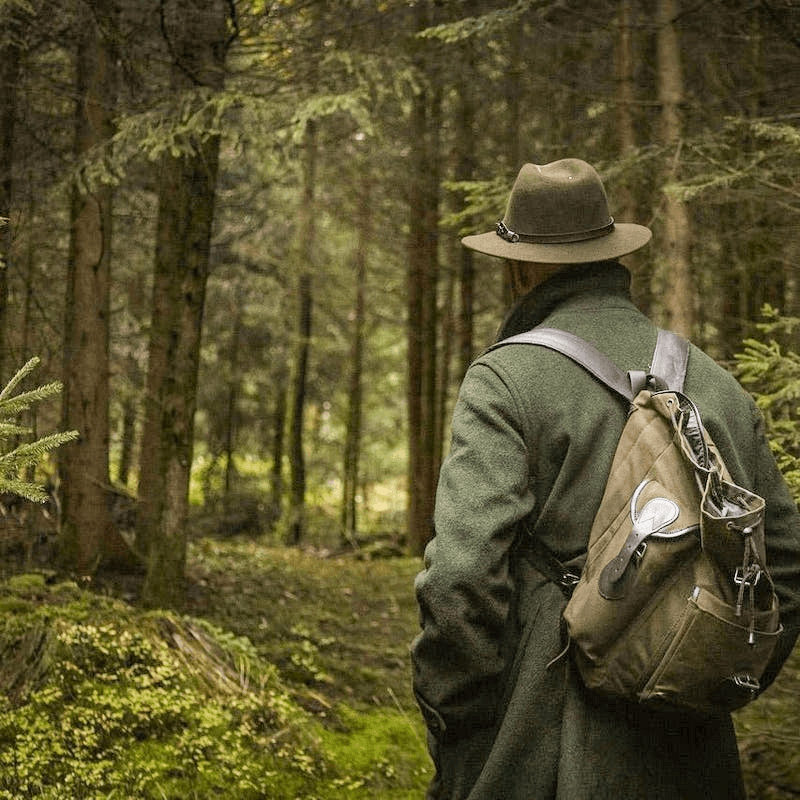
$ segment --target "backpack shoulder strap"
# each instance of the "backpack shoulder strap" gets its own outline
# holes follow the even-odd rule
[[[603,384],[629,402],[635,397],[629,377],[610,359],[591,344],[576,335],[569,332],[551,328],[540,327],[508,338],[494,344],[488,350],[493,350],[509,344],[529,344],[542,346],[561,353],[582,366]]]
[[[625,373],[613,361],[587,341],[569,332],[552,328],[540,327],[505,339],[489,347],[487,352],[509,344],[529,344],[542,346],[561,353],[580,365],[607,387],[630,403],[649,377],[654,376],[659,387],[678,391],[682,390],[688,359],[688,342],[674,333],[659,329],[651,367],[649,373]]]
[[[651,366],[648,373],[625,373],[609,358],[592,345],[576,335],[559,329],[539,327],[497,342],[488,348],[486,353],[509,344],[529,344],[542,346],[561,353],[580,365],[607,387],[630,403],[638,392],[651,378],[655,378],[656,387],[682,391],[688,361],[689,345],[685,339],[669,331],[659,329]],[[557,583],[568,598],[577,580],[574,570],[568,569],[545,544],[534,537],[530,537],[531,545],[529,556],[532,564],[547,578]]]
[[[659,329],[650,375],[663,382],[668,389],[676,391],[682,391],[688,363],[689,351],[689,344],[687,340],[670,331]]]

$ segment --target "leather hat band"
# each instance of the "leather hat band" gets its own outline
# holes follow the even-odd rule
[[[612,217],[607,225],[602,227],[586,231],[571,233],[537,234],[524,234],[512,231],[501,221],[496,224],[496,234],[508,242],[515,243],[519,242],[537,244],[555,244],[576,242],[594,239],[610,234],[614,229],[614,221]]]

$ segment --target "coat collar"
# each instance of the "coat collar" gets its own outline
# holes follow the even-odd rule
[[[519,300],[509,311],[498,332],[497,341],[526,331],[540,324],[559,306],[569,301],[578,299],[583,296],[612,295],[631,302],[630,288],[631,276],[627,269],[617,262],[599,262],[592,264],[584,264],[568,267],[556,273]]]

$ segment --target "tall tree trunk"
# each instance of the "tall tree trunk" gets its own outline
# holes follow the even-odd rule
[[[17,83],[20,72],[20,49],[17,37],[20,25],[15,15],[20,11],[13,8],[2,16],[8,38],[0,49],[0,386],[5,385],[9,368],[7,362],[8,267],[11,244],[11,224],[13,145],[17,99]]]
[[[442,304],[442,312],[440,316],[439,336],[441,344],[438,365],[436,408],[436,428],[434,461],[435,471],[438,476],[445,450],[445,441],[447,425],[447,412],[450,395],[450,380],[453,355],[453,347],[455,338],[456,318],[454,311],[454,303],[456,283],[456,274],[454,269],[448,269],[444,285]]]
[[[127,487],[129,483],[131,469],[134,463],[133,451],[136,431],[137,408],[133,396],[122,399],[122,417],[120,423],[120,438],[121,444],[119,460],[117,466],[117,480],[122,486]]]
[[[276,374],[273,389],[273,394],[275,398],[275,405],[273,413],[272,445],[271,450],[272,463],[270,475],[270,524],[280,521],[282,514],[283,488],[283,467],[288,397],[288,370],[285,364],[285,356],[281,353],[278,358],[279,364]]]
[[[433,517],[437,477],[436,396],[436,362],[438,255],[437,251],[439,200],[438,134],[440,121],[441,93],[436,85],[432,69],[424,52],[419,55],[418,66],[430,85],[420,89],[413,101],[411,129],[412,133],[412,161],[409,198],[409,259],[407,320],[408,330],[408,419],[409,431],[408,510],[408,541],[412,552],[421,553],[433,533]],[[429,24],[427,3],[418,3],[418,24],[421,30]]]
[[[522,155],[521,146],[521,92],[520,88],[523,84],[523,72],[525,68],[523,43],[524,31],[522,25],[513,25],[510,32],[508,52],[509,66],[507,72],[508,77],[503,82],[505,93],[505,117],[503,134],[504,146],[504,159],[510,175],[514,177],[528,157]],[[504,307],[508,307],[512,301],[512,292],[507,270],[503,269],[497,272]]]
[[[345,542],[354,545],[357,541],[358,528],[357,499],[359,484],[359,473],[362,423],[363,365],[365,315],[365,291],[369,244],[371,236],[371,178],[367,164],[359,203],[358,238],[354,258],[356,287],[353,317],[353,338],[351,351],[347,422],[343,463],[342,531]]]
[[[457,146],[455,178],[460,182],[473,180],[476,166],[475,144],[476,140],[475,129],[476,101],[474,88],[476,73],[476,45],[471,36],[462,46],[462,68],[464,76],[459,85],[459,102],[457,112],[456,138]],[[474,287],[475,283],[474,262],[474,251],[459,245],[459,307],[458,330],[458,379],[462,379],[474,357]],[[476,2],[470,2],[465,10],[470,15],[475,15],[478,9]],[[463,205],[464,199],[463,194],[456,201]]]
[[[225,464],[223,495],[223,506],[226,515],[230,513],[231,508],[233,484],[236,474],[234,458],[237,424],[237,408],[242,379],[239,354],[244,318],[244,292],[240,284],[236,286],[235,293],[235,307],[232,312],[234,319],[228,359],[228,390],[223,441]]]
[[[202,325],[210,252],[220,137],[196,138],[192,154],[164,156],[159,175],[159,194],[153,298],[144,423],[142,435],[136,543],[149,557],[142,599],[149,606],[174,606],[182,601],[187,539],[188,495],[193,452],[194,419]],[[227,40],[227,4],[222,0],[201,0],[188,4],[163,1],[162,8],[163,29],[174,58],[172,76],[176,93],[200,86],[220,90],[224,82],[224,56]]]
[[[62,497],[59,557],[64,566],[82,575],[92,575],[102,560],[128,563],[127,548],[113,527],[108,506],[109,461],[109,336],[112,221],[112,192],[109,186],[74,187],[71,211],[72,220],[65,306],[63,427],[80,431],[80,441],[63,449],[59,457]],[[84,33],[78,46],[76,70],[76,154],[79,158],[112,135],[112,112],[116,91],[115,58],[108,41],[101,35],[98,22],[87,15]]]
[[[687,208],[679,198],[664,193],[662,201],[660,248],[656,295],[663,297],[664,326],[686,336],[692,335],[695,319],[695,301],[690,261],[691,225]],[[679,0],[659,0],[657,53],[658,51],[658,85],[661,110],[661,139],[670,154],[671,162],[667,168],[665,178],[666,182],[679,172],[682,129],[681,105],[684,99],[681,54],[675,21],[679,14]]]
[[[619,152],[623,158],[636,149],[636,89],[634,69],[637,60],[635,54],[633,7],[632,0],[619,0],[617,10],[615,50],[616,100],[616,126]],[[637,252],[625,257],[634,277],[632,290],[637,304],[645,313],[649,313],[651,302],[651,276],[646,266],[650,261]],[[630,181],[622,181],[613,194],[614,217],[621,222],[639,222],[641,217],[636,188]]]
[[[303,441],[304,437],[304,417],[313,305],[312,284],[312,275],[316,229],[315,194],[317,150],[315,122],[309,121],[306,127],[302,206],[299,215],[298,246],[296,252],[299,272],[297,334],[289,450],[291,473],[291,489],[287,537],[290,544],[296,545],[304,538],[306,524],[305,511],[306,472]]]

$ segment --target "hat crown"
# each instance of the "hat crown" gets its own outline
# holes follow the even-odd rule
[[[539,237],[560,236],[591,236],[592,232],[607,228],[614,223],[609,212],[607,197],[601,179],[593,167],[580,159],[564,159],[545,165],[525,164],[521,169],[511,191],[503,221],[509,230],[525,236]]]

